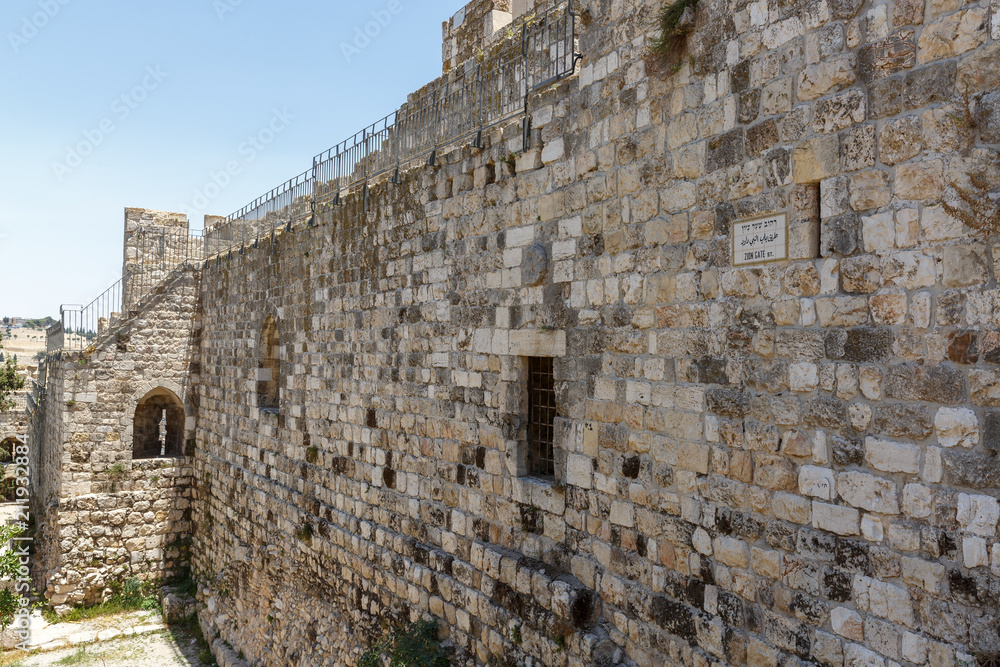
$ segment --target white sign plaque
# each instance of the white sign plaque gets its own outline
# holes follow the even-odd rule
[[[787,213],[777,213],[746,220],[734,222],[731,238],[733,246],[733,266],[746,266],[786,260],[788,255]]]

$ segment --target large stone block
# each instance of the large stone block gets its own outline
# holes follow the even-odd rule
[[[797,87],[798,98],[803,101],[815,99],[835,90],[839,90],[853,83],[856,79],[855,71],[856,65],[856,57],[850,53],[837,55],[817,65],[809,65],[798,74]]]

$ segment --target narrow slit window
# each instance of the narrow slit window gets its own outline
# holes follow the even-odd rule
[[[530,357],[528,361],[528,471],[530,475],[552,478],[555,472],[554,459],[554,423],[556,412],[556,406],[552,358]]]
[[[259,343],[257,381],[258,407],[262,410],[275,411],[279,409],[281,380],[280,365],[280,342],[278,326],[273,316],[269,315],[266,319],[262,329]]]

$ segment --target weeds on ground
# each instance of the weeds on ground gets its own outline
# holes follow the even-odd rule
[[[116,614],[139,611],[161,612],[161,607],[156,591],[156,584],[144,582],[132,577],[123,583],[114,582],[110,586],[113,595],[105,602],[89,607],[78,607],[73,609],[60,619],[65,622],[77,622]]]

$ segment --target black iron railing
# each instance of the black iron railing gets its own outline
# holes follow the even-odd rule
[[[481,147],[484,131],[523,115],[524,148],[530,144],[530,122],[527,113],[530,94],[573,74],[581,56],[576,49],[576,17],[569,0],[563,0],[546,11],[529,15],[516,27],[509,27],[489,49],[413,96],[399,109],[333,147],[315,156],[311,168],[258,198],[219,223],[206,228],[203,236],[159,228],[141,229],[128,239],[126,251],[135,255],[127,260],[125,276],[88,305],[62,305],[60,321],[48,330],[48,352],[85,349],[140,309],[141,302],[175,271],[190,262],[198,262],[256,244],[260,237],[313,215],[318,204],[339,204],[342,196],[360,187],[367,203],[368,181],[392,173],[395,182],[402,167],[421,160],[433,165],[440,149],[467,141]]]
[[[85,305],[64,304],[60,309],[62,320],[48,329],[47,352],[87,349],[100,335],[117,329],[123,319],[129,317],[138,311],[141,303],[156,287],[164,282],[177,270],[194,263],[200,264],[205,257],[205,243],[201,232],[173,231],[160,228],[140,228],[130,238],[126,248],[127,258],[125,275],[89,304]]]
[[[397,110],[331,148],[315,156],[310,169],[255,200],[206,232],[205,257],[212,257],[241,248],[285,225],[310,217],[320,203],[338,204],[344,194],[359,188],[366,199],[368,181],[392,173],[395,182],[401,168],[419,160],[433,165],[441,148],[467,141],[481,147],[483,132],[523,114],[525,149],[530,139],[527,107],[530,94],[573,74],[580,56],[576,49],[576,17],[570,2],[566,0],[546,11],[529,15],[516,28],[508,27],[499,41],[462,67],[425,88]]]

